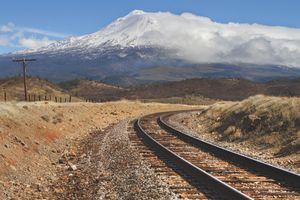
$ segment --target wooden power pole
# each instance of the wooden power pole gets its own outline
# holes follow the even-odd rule
[[[28,98],[27,93],[26,78],[26,62],[35,61],[37,60],[35,59],[28,59],[22,58],[24,59],[14,59],[13,62],[22,62],[23,70],[23,74],[24,90],[24,94],[25,100],[26,102]]]

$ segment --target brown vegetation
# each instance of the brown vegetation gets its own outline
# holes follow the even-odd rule
[[[300,98],[283,98],[275,97],[255,96],[247,99],[241,102],[236,102],[218,103],[212,106],[203,113],[208,119],[216,120],[216,123],[211,128],[222,134],[222,139],[231,140],[240,140],[251,139],[257,142],[257,144],[266,146],[267,147],[279,147],[281,151],[277,154],[282,154],[284,150],[286,154],[298,153],[300,149],[300,138],[298,138],[300,133]]]
[[[105,84],[100,82],[88,80],[70,80],[72,81],[63,82],[59,83],[59,86],[73,95],[81,97],[88,99],[103,101],[117,100],[120,99],[120,95],[125,89],[118,87],[110,85]]]
[[[47,100],[51,97],[52,100],[54,100],[55,96],[59,98],[61,97],[63,100],[66,98],[69,100],[70,93],[62,91],[62,89],[56,85],[44,79],[39,78],[35,77],[30,77],[28,78],[27,79],[27,89],[28,93],[31,97],[31,102],[33,99],[33,95],[35,95],[36,100],[38,100],[40,95],[40,100],[44,100],[46,95]],[[0,101],[4,101],[4,92],[6,92],[8,102],[9,101],[23,101],[24,99],[24,91],[23,78],[21,77],[11,77],[13,78],[8,78],[0,79]],[[76,101],[81,101],[81,99],[79,98],[74,98],[71,100]]]
[[[188,95],[201,96],[212,99],[231,100],[241,100],[257,94],[262,94],[274,96],[300,96],[300,79],[288,80],[280,80],[263,83],[255,82],[250,81],[236,78],[204,78],[202,79],[190,79],[181,81],[161,83],[150,85],[142,86],[129,90],[126,94],[127,98],[142,98],[146,99],[159,98],[180,97]]]
[[[278,97],[270,97],[257,95],[240,102],[220,102],[212,105],[200,113],[193,113],[192,116],[187,115],[180,119],[180,123],[195,130],[202,135],[209,134],[213,140],[219,142],[220,144],[224,143],[241,144],[236,148],[241,150],[246,147],[251,150],[255,150],[260,154],[269,154],[269,159],[274,162],[278,161],[278,165],[283,160],[285,166],[300,170],[300,162],[299,158],[300,152],[300,98]]]
[[[129,99],[145,99],[163,102],[179,103],[184,102],[191,104],[202,103],[204,99],[238,100],[242,100],[254,95],[263,94],[273,96],[300,96],[300,79],[288,80],[280,80],[261,83],[235,78],[204,78],[202,79],[190,79],[181,81],[158,83],[133,87],[125,89],[114,87],[93,81],[74,81],[73,87],[63,87],[66,89],[80,96],[82,96],[103,101],[120,99],[124,98]]]
[[[280,80],[263,83],[254,82],[246,80],[234,78],[212,78],[194,79],[172,82],[158,83],[147,85],[143,85],[124,89],[124,88],[108,85],[97,81],[83,80],[73,80],[60,83],[57,85],[50,83],[45,80],[37,78],[29,78],[28,85],[29,94],[37,93],[41,94],[43,99],[45,94],[62,95],[64,97],[70,95],[80,97],[84,99],[89,99],[100,102],[124,99],[131,99],[129,100],[141,99],[148,101],[175,103],[198,104],[215,102],[215,100],[242,100],[254,95],[261,94],[273,96],[300,96],[300,79],[288,80]],[[6,89],[9,100],[23,100],[23,83],[21,77],[17,78],[4,79],[0,80],[0,89]],[[3,99],[3,91],[0,99]]]
[[[210,99],[202,96],[186,95],[187,96],[177,97],[157,98],[153,99],[141,99],[141,101],[146,102],[156,102],[163,103],[178,104],[195,105],[209,105],[214,103],[218,101],[216,100]]]

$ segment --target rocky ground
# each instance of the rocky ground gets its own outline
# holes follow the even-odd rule
[[[79,146],[78,156],[67,158],[60,162],[64,166],[60,172],[60,179],[52,185],[57,199],[172,199],[173,194],[169,190],[155,174],[147,164],[143,163],[139,154],[131,145],[128,136],[127,128],[129,124],[129,120],[125,120],[112,126],[101,132],[95,132],[89,135]]]
[[[200,111],[188,113],[184,113],[173,116],[169,119],[171,124],[198,137],[224,147],[264,161],[299,173],[300,171],[300,98],[254,96],[240,102],[221,102],[210,106]]]
[[[25,103],[0,103],[0,199],[146,199],[150,197],[154,199],[169,199],[172,195],[167,189],[140,160],[129,144],[126,131],[126,125],[129,119],[152,112],[193,108],[190,106],[153,103],[144,103],[128,101],[113,102],[97,104],[91,103],[57,103],[47,102]]]

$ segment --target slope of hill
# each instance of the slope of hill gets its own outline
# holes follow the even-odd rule
[[[209,98],[216,99],[231,100],[235,100],[247,98],[249,96],[263,92],[262,91],[262,84],[254,82],[241,79],[234,79],[236,78],[228,79],[222,78],[218,79],[214,78],[209,79],[190,79],[181,81],[161,83],[159,84],[154,84],[137,87],[128,91],[126,95],[130,98],[138,97],[141,98],[163,98],[174,97],[189,95],[203,96]]]
[[[61,83],[60,86],[72,94],[86,98],[101,101],[107,101],[120,99],[124,98],[129,99],[142,99],[146,101],[153,101],[173,103],[180,103],[197,104],[197,102],[205,103],[212,102],[211,99],[230,100],[241,100],[257,94],[263,94],[273,96],[300,96],[300,79],[284,80],[286,79],[267,82],[257,82],[235,78],[204,78],[202,79],[190,79],[179,81],[156,83],[149,84],[132,87],[129,87],[125,89],[109,85],[94,81],[80,80],[75,80]]]
[[[257,94],[263,94],[273,96],[300,96],[300,79],[286,80],[280,80],[265,82],[256,82],[235,78],[215,78],[189,79],[181,81],[166,82],[160,83],[155,83],[126,88],[126,89],[110,85],[95,81],[87,80],[75,80],[59,83],[61,84],[56,85],[43,79],[32,77],[28,79],[28,93],[31,94],[41,95],[43,100],[45,95],[57,96],[68,97],[69,95],[76,96],[72,99],[77,101],[76,97],[98,101],[109,101],[123,99],[142,99],[146,101],[152,101],[175,103],[180,103],[197,104],[197,102],[215,102],[211,99],[220,100],[241,100]],[[0,79],[0,85],[1,91],[0,100],[3,100],[3,90],[7,91],[7,96],[8,100],[23,100],[23,81],[21,77],[13,77],[15,78]]]
[[[96,100],[104,101],[115,100],[119,99],[121,93],[125,91],[125,89],[118,87],[110,85],[105,84],[100,82],[88,80],[82,80],[77,79],[69,81],[58,83],[59,86],[73,95],[78,96],[89,99]]]
[[[104,81],[111,84],[115,84],[125,86],[132,86],[140,84],[146,84],[158,82],[174,81],[178,81],[186,79],[203,78],[238,78],[255,81],[259,81],[264,82],[271,80],[300,77],[300,72],[298,69],[292,68],[273,66],[246,65],[240,64],[241,65],[227,64],[196,64],[198,65],[176,66],[161,66],[149,67],[139,70],[134,74],[129,76],[125,76],[112,79],[111,77],[107,77]],[[125,78],[128,81],[124,82]]]
[[[300,173],[300,97],[272,97],[260,95],[251,97],[240,102],[220,102],[210,106],[201,112],[196,112],[177,116],[173,119],[182,126],[192,130],[198,136],[235,150],[279,165],[294,169]]]
[[[296,78],[298,79],[290,79],[276,80],[270,81],[265,84],[267,89],[265,90],[268,91],[264,94],[268,95],[279,96],[300,96],[300,78]]]
[[[135,98],[149,99],[158,98],[181,97],[188,95],[198,96],[202,96],[208,98],[214,99],[229,100],[241,100],[257,94],[263,94],[273,96],[300,96],[300,79],[295,79],[287,80],[287,79],[265,82],[257,82],[236,78],[204,78],[202,79],[186,79],[188,80],[169,82],[152,84],[141,86],[136,87],[131,89],[124,94],[123,95],[130,99]]]
[[[70,94],[67,92],[61,91],[63,90],[56,85],[44,79],[39,78],[35,77],[29,77],[27,80],[27,85],[28,95],[31,95],[31,100],[33,100],[33,95],[36,95],[36,100],[38,100],[38,96],[40,95],[42,100],[44,100],[46,95],[48,100],[51,94],[51,96],[53,101],[55,97],[60,97],[69,99]],[[24,100],[24,93],[23,78],[21,77],[11,77],[13,78],[8,78],[0,79],[0,83],[1,95],[0,100],[4,99],[3,93],[6,91],[8,101],[14,100],[21,101],[19,100]],[[72,101],[82,101],[78,98],[73,97]]]

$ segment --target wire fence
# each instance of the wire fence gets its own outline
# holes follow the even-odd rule
[[[94,103],[98,102],[98,101],[90,99],[86,99],[81,97],[77,97],[75,98],[71,95],[64,95],[58,96],[60,95],[41,94],[28,94],[27,97],[27,102],[47,101],[52,101],[58,103],[62,103],[81,102],[92,102]],[[9,101],[25,101],[25,100],[24,96],[21,95],[11,94],[4,90],[0,98],[0,101],[8,102]]]

